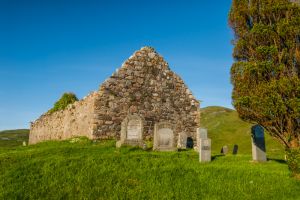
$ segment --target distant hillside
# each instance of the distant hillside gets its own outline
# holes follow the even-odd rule
[[[225,145],[229,146],[231,152],[233,147],[236,143],[239,147],[239,153],[244,154],[251,154],[251,138],[250,131],[252,125],[241,120],[238,116],[237,112],[234,110],[222,107],[213,106],[201,109],[201,127],[204,127],[208,129],[208,134],[212,141],[212,150],[216,153],[220,152],[221,148]],[[272,156],[275,157],[279,156],[281,158],[283,155],[283,148],[278,142],[273,139],[266,133],[266,143],[267,153]]]
[[[0,131],[0,148],[3,147],[10,147],[21,146],[23,142],[23,141],[27,141],[25,142],[28,143],[29,134],[29,130],[27,129],[19,129],[17,130],[12,130]]]

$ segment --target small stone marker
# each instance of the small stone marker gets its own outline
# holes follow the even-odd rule
[[[27,146],[26,141],[23,141],[23,145],[22,143],[23,146]]]
[[[221,154],[225,154],[224,155],[228,154],[228,150],[229,152],[228,147],[227,145],[226,145],[222,147],[221,150]]]
[[[199,140],[197,141],[199,145],[199,161],[202,162],[210,162],[211,160],[211,139],[207,138],[207,129],[205,129],[201,128],[197,130],[197,137],[199,137]]]
[[[262,162],[266,162],[267,160],[266,154],[266,150],[264,134],[264,128],[259,125],[254,125],[256,126],[252,126],[251,130],[252,140],[252,153],[253,161]]]
[[[238,145],[234,145],[233,152],[232,154],[235,155],[237,155],[238,151]]]

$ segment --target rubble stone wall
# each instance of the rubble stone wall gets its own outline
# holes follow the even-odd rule
[[[65,110],[56,112],[51,114],[46,114],[42,115],[39,119],[32,123],[29,138],[29,143],[34,144],[41,141],[50,140],[62,140],[70,138],[77,136],[85,136],[93,140],[93,135],[92,130],[94,118],[94,110],[95,100],[97,97],[97,93],[93,93],[88,96],[82,100],[68,106]]]
[[[107,80],[100,86],[100,91],[99,100],[96,101],[95,108],[97,119],[95,119],[95,128],[94,133],[97,138],[115,138],[120,139],[121,123],[127,116],[136,114],[142,117],[145,121],[143,137],[144,140],[152,140],[154,133],[154,124],[160,122],[169,122],[176,128],[174,129],[176,143],[180,132],[186,132],[187,136],[196,139],[196,130],[199,126],[200,120],[200,107],[199,103],[180,77],[170,70],[169,66],[160,55],[155,52],[155,50],[149,47],[145,47],[136,52]]]

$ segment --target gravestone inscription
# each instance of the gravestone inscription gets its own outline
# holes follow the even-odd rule
[[[256,126],[252,126],[251,130],[252,142],[252,154],[253,160],[259,162],[263,162],[267,161],[266,152],[265,140],[264,133],[264,128],[259,125],[254,125]]]
[[[200,162],[210,162],[211,160],[211,139],[200,139],[200,143],[199,158]]]
[[[134,146],[140,146],[142,145],[143,135],[143,121],[141,117],[137,115],[128,115],[123,121],[121,125],[121,135],[120,142],[119,140],[116,144],[117,148],[121,147],[124,144]]]
[[[172,151],[176,149],[174,143],[174,134],[172,124],[171,124],[168,122],[162,122],[155,124],[154,135],[154,143],[153,148],[154,150],[165,151]]]

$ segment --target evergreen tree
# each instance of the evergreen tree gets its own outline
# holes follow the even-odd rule
[[[233,104],[240,116],[243,120],[262,125],[268,132],[272,136],[284,145],[287,150],[295,149],[299,149],[300,145],[300,11],[299,0],[233,0],[229,16],[229,23],[235,34],[233,56],[235,61],[232,66],[231,71],[231,81],[233,85],[233,92],[232,94]]]

